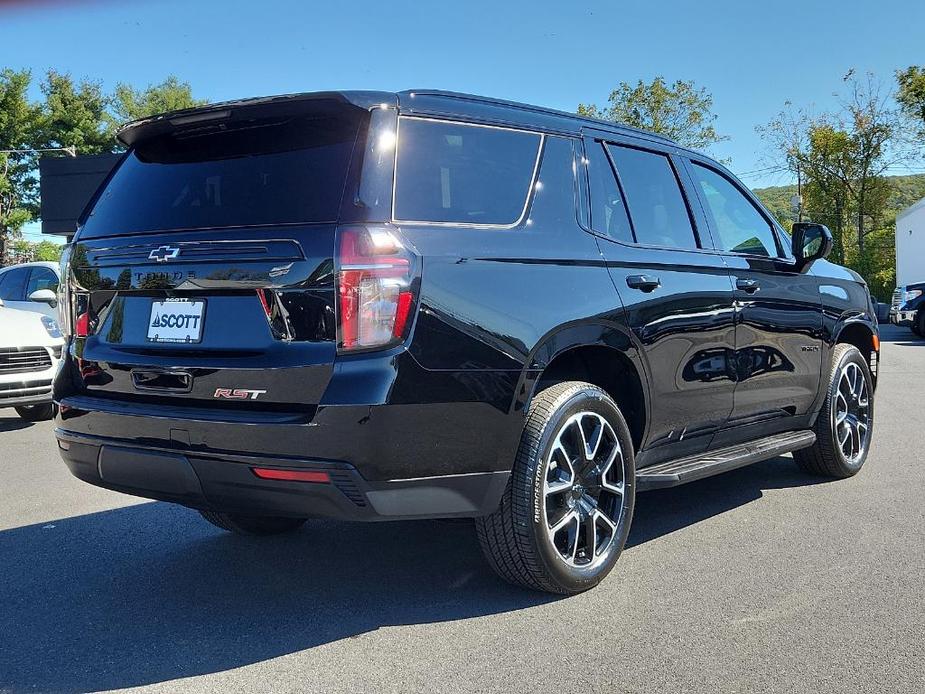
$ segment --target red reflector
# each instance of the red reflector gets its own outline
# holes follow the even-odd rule
[[[271,308],[269,302],[267,298],[267,290],[263,289],[258,289],[256,292],[259,298],[264,310],[266,315],[269,317],[271,316]]]
[[[296,481],[316,483],[330,483],[330,476],[327,472],[319,471],[305,471],[259,468],[252,468],[252,470],[257,477],[264,479],[290,481]]]
[[[396,315],[392,333],[394,338],[402,338],[408,318],[413,298],[411,291],[404,291],[399,294],[396,311]]]
[[[89,314],[85,312],[77,317],[75,325],[75,333],[76,337],[87,337],[89,334]]]

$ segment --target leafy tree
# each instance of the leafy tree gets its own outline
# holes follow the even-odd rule
[[[925,67],[911,66],[904,70],[899,70],[896,74],[898,89],[896,99],[900,106],[903,114],[910,120],[920,138],[925,138]]]
[[[129,85],[121,83],[116,86],[112,101],[111,126],[115,129],[123,123],[170,111],[194,107],[207,103],[207,101],[194,98],[190,84],[179,80],[176,76],[170,75],[161,83],[139,90]]]
[[[22,262],[43,261],[54,262],[59,261],[63,246],[55,243],[49,240],[45,240],[35,243],[29,241],[23,238],[17,238],[10,243],[10,256],[14,262]]]
[[[13,234],[18,233],[22,225],[32,219],[38,208],[38,182],[34,173],[36,156],[32,153],[0,151],[0,263],[3,257],[6,243]],[[0,150],[19,150],[32,148],[41,110],[29,101],[27,94],[31,79],[30,72],[5,69],[0,72]]]
[[[60,260],[62,250],[62,246],[46,239],[35,244],[32,249],[34,259],[37,261],[44,261],[55,262]]]
[[[836,260],[852,264],[865,254],[866,237],[882,224],[884,211],[892,191],[884,173],[909,155],[900,148],[901,125],[898,112],[893,108],[890,96],[870,74],[863,80],[855,78],[852,71],[845,77],[849,92],[840,99],[838,111],[815,117],[804,110],[793,110],[791,105],[768,124],[757,130],[771,145],[779,162],[806,180],[806,208],[811,217],[829,225],[836,240]]]
[[[702,150],[727,138],[717,134],[713,124],[717,117],[712,111],[714,98],[703,88],[698,88],[694,82],[678,80],[669,86],[661,76],[657,76],[650,84],[640,80],[634,85],[622,81],[610,94],[607,107],[602,109],[593,104],[578,104],[578,114],[604,119],[648,130],[668,137],[687,147]]]
[[[68,74],[51,70],[42,84],[42,91],[45,97],[41,139],[35,146],[48,147],[74,147],[79,154],[95,154],[113,152],[117,143],[106,128],[108,99],[103,93],[101,83],[85,80],[76,83]]]

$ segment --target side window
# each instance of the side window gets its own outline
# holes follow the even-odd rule
[[[595,141],[587,152],[591,203],[591,228],[614,239],[628,243],[634,243],[632,231],[623,200],[612,167],[602,144]]]
[[[774,257],[778,256],[778,248],[771,225],[747,198],[727,179],[719,173],[692,161],[692,175],[702,197],[721,250],[738,253]]]
[[[36,267],[32,269],[24,296],[27,298],[34,292],[43,289],[47,289],[56,292],[58,287],[58,279],[56,274],[48,268],[42,267]]]
[[[539,134],[491,127],[405,117],[400,119],[393,217],[398,220],[471,224],[509,225],[518,221],[524,211],[536,164],[542,138]]]
[[[571,143],[568,139],[550,136],[546,138],[540,171],[536,183],[528,224],[535,222],[555,228],[569,226],[574,228],[576,224],[575,189],[574,157]]]
[[[0,300],[7,301],[22,301],[27,277],[29,272],[29,268],[18,268],[7,271],[0,276]]]
[[[646,245],[691,249],[698,248],[689,212],[672,165],[668,157],[664,155],[622,146],[610,145],[610,151],[616,165],[621,184],[625,195],[637,242]]]

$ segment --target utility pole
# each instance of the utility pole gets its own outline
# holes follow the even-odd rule
[[[791,197],[790,201],[792,213],[796,215],[796,222],[802,222],[803,199],[802,192],[802,179],[800,167],[798,163],[796,167],[797,179],[797,193]]]

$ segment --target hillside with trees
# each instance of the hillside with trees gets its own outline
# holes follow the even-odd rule
[[[885,223],[892,224],[897,214],[904,209],[925,197],[925,174],[890,176],[885,177],[890,187],[890,193],[883,211]],[[797,191],[797,186],[794,184],[752,189],[753,191],[765,205],[786,228],[793,220],[790,200]]]

